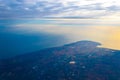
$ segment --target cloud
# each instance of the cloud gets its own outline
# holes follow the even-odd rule
[[[120,1],[118,0],[63,0],[65,1],[61,0],[56,0],[58,1],[54,0],[0,0],[0,10],[2,10],[2,12],[0,12],[0,18],[16,18],[27,17],[34,18],[39,17],[37,18],[46,17],[73,17],[90,18],[97,18],[109,15],[115,13],[115,14],[120,12],[120,3],[119,5]]]

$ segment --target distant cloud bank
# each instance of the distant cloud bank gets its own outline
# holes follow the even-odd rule
[[[120,1],[118,0],[0,0],[0,18],[32,18],[55,17],[64,17],[81,18],[113,18],[119,18],[120,14]]]

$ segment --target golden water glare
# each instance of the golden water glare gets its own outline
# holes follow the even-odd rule
[[[51,24],[35,24],[37,25],[33,24],[22,24],[16,25],[18,30],[22,29],[27,30],[33,32],[45,32],[45,33],[64,35],[70,42],[84,40],[89,40],[99,42],[102,44],[101,47],[109,48],[113,49],[117,49],[120,50],[120,23],[117,21],[103,21],[105,20],[101,21],[100,20],[96,22],[95,21],[94,19],[93,21],[91,20],[87,21],[83,20],[56,20]],[[85,24],[86,25],[81,25],[81,24]],[[110,25],[105,25],[108,24]],[[68,25],[69,24],[71,25]]]

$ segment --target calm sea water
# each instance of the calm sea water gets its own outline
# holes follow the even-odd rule
[[[39,32],[35,32],[31,30],[31,32],[28,31],[28,33],[26,30],[22,30],[22,28],[18,29],[16,25],[23,24],[31,24],[35,25],[37,24],[42,25],[40,24],[45,24],[49,23],[49,20],[0,20],[0,58],[6,58],[11,57],[22,54],[31,52],[46,48],[58,46],[62,45],[67,42],[67,41],[64,36],[60,35],[46,33],[41,31]]]
[[[87,19],[74,19],[61,19],[57,20],[53,19],[28,19],[16,19],[12,20],[8,19],[9,20],[0,20],[0,58],[5,58],[12,57],[18,55],[33,52],[42,49],[51,47],[60,46],[69,43],[81,40],[90,40],[99,42],[103,44],[103,47],[111,48],[116,49],[120,49],[120,45],[117,44],[120,44],[120,25],[119,21],[98,20],[94,19],[95,20]]]

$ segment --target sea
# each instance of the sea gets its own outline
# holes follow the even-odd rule
[[[9,58],[23,54],[28,54],[35,51],[39,51],[39,50],[48,48],[60,46],[74,42],[84,40],[86,40],[99,42],[103,45],[99,46],[100,47],[110,48],[113,49],[120,50],[120,25],[119,20],[107,19],[48,19],[44,18],[46,19],[0,19],[0,59],[4,59]]]

